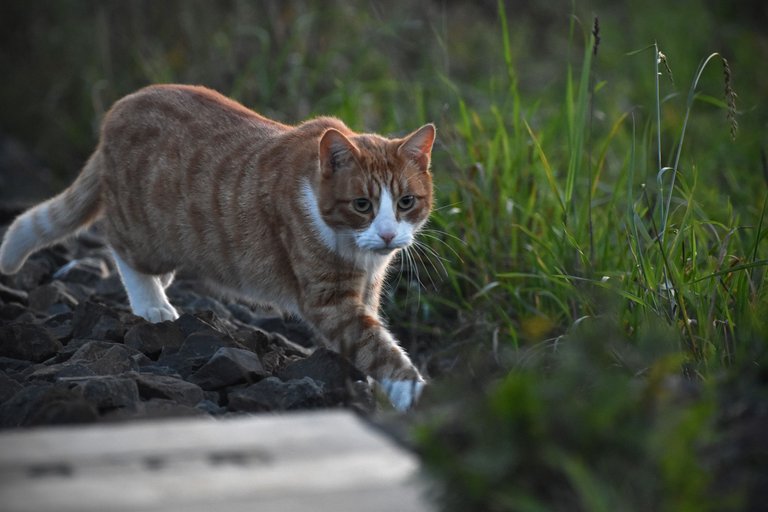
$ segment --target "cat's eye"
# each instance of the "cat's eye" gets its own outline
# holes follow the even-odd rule
[[[372,208],[372,204],[370,200],[366,198],[358,198],[353,200],[353,207],[357,212],[362,213],[366,213],[370,212]]]
[[[411,195],[407,195],[400,198],[398,202],[398,208],[401,210],[408,210],[412,208],[415,203],[415,197]]]

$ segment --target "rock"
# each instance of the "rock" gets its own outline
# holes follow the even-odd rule
[[[26,380],[31,382],[34,381],[43,381],[54,382],[68,378],[78,378],[93,377],[97,375],[92,369],[82,364],[65,362],[66,363],[57,363],[49,365],[42,365],[27,375]]]
[[[57,280],[76,283],[91,287],[96,286],[100,280],[104,279],[110,275],[109,269],[104,260],[98,258],[86,257],[70,261],[55,272],[52,277]]]
[[[204,398],[203,391],[200,387],[192,383],[179,379],[167,376],[148,373],[136,373],[134,374],[129,374],[136,382],[140,396],[144,399],[160,398],[172,400],[184,405],[193,406],[200,402]]]
[[[174,321],[175,325],[181,330],[185,337],[197,333],[207,333],[215,335],[219,335],[219,332],[210,324],[193,315],[184,312],[178,319]]]
[[[138,402],[135,409],[129,409],[121,408],[105,411],[102,417],[105,421],[120,421],[143,420],[198,416],[206,414],[206,412],[198,408],[180,404],[168,399],[153,398],[147,401]]]
[[[371,387],[367,381],[355,381],[350,385],[348,392],[349,397],[343,397],[345,398],[343,403],[349,407],[365,414],[373,414],[376,410],[377,405],[375,396]]]
[[[14,302],[0,305],[0,319],[8,321],[14,321],[18,323],[30,323],[34,321],[35,317],[26,307],[21,304]]]
[[[13,358],[8,357],[0,356],[0,371],[17,374],[24,371],[33,364],[29,361]]]
[[[62,424],[88,423],[98,420],[98,412],[95,406],[84,399],[82,395],[76,390],[70,390],[60,386],[61,385],[47,384],[35,384],[25,387],[0,406],[0,427],[11,427]]]
[[[56,304],[62,304],[72,309],[76,308],[80,301],[69,291],[64,283],[55,281],[35,288],[29,294],[29,306],[34,309],[41,312],[47,312]]]
[[[0,283],[0,299],[4,302],[17,302],[23,304],[27,302],[28,297],[28,293],[24,291],[13,288]]]
[[[234,342],[226,338],[215,330],[210,332],[198,332],[188,335],[177,351],[170,349],[164,349],[158,359],[158,364],[169,366],[175,369],[182,377],[186,378],[205,364],[213,355],[218,349],[227,346],[233,346]]]
[[[321,406],[325,404],[324,390],[322,385],[308,377],[298,380],[292,380],[284,382],[275,377],[270,377],[245,388],[232,391],[228,395],[228,409],[233,411],[252,412],[313,408]]]
[[[206,390],[212,390],[243,382],[251,383],[269,376],[262,365],[257,355],[247,350],[230,347],[222,347],[216,351],[212,357],[198,370],[189,376],[188,380]]]
[[[0,326],[0,356],[8,357],[36,362],[40,362],[56,354],[63,346],[59,341],[55,339],[41,326],[29,323],[12,323]]]
[[[125,327],[120,320],[117,314],[111,309],[103,305],[88,301],[80,305],[74,312],[72,322],[72,337],[76,338],[96,340],[101,340],[122,341],[125,331]]]
[[[108,277],[99,281],[94,288],[94,292],[103,299],[120,303],[127,303],[127,296],[122,282],[118,274],[114,273]]]
[[[299,321],[293,320],[286,320],[280,317],[269,317],[258,320],[256,326],[268,332],[281,334],[295,343],[305,347],[310,347],[316,344],[314,335],[308,327]]]
[[[326,389],[346,389],[347,381],[367,381],[366,376],[356,368],[346,359],[337,353],[323,348],[318,348],[310,357],[291,363],[278,372],[277,376],[283,380],[299,379],[307,376],[325,385]]]
[[[10,287],[28,291],[36,287],[51,275],[55,267],[54,262],[39,253],[27,260],[18,273],[13,275],[8,278]]]
[[[5,371],[0,371],[0,404],[6,401],[16,394],[16,393],[22,389],[22,386],[18,382],[7,375]]]
[[[294,343],[278,333],[268,333],[259,328],[255,327],[238,332],[236,338],[239,344],[252,351],[258,354],[264,368],[270,373],[275,373],[281,368],[287,364],[298,358],[304,358],[310,356],[312,352],[311,350]]]
[[[144,364],[140,366],[140,373],[150,373],[155,375],[159,375],[171,377],[181,379],[181,375],[173,368],[169,366],[163,365],[156,363],[152,363],[148,364]]]
[[[198,416],[206,414],[204,411],[191,406],[160,398],[154,398],[142,403],[143,406],[138,415],[138,417],[149,419],[158,419],[176,417],[181,417]]]
[[[79,363],[89,368],[97,375],[115,375],[132,370],[138,370],[140,363],[149,361],[145,356],[136,350],[120,344],[103,341],[89,341],[79,348],[70,358],[69,363]]]
[[[272,349],[271,344],[271,334],[259,328],[252,327],[238,330],[235,334],[234,337],[238,344],[260,356]]]
[[[209,312],[212,313],[221,319],[227,319],[231,317],[230,311],[218,301],[215,300],[209,297],[199,297],[190,302],[185,304],[185,308],[196,313],[200,313],[204,314]]]
[[[54,356],[44,362],[44,363],[49,365],[66,362],[84,345],[92,340],[86,340],[78,339],[76,340],[71,340]]]
[[[64,343],[71,339],[73,330],[72,323],[73,313],[61,313],[48,317],[42,324],[53,337]]]
[[[249,329],[240,331],[236,337],[239,344],[260,355],[279,349],[283,355],[289,356],[308,357],[312,354],[312,350],[291,341],[278,333],[270,333],[260,328],[254,327]]]
[[[218,403],[214,402],[210,400],[204,399],[198,403],[195,407],[196,409],[211,415],[224,415],[227,411],[226,407],[219,406]]]
[[[169,322],[164,322],[153,324],[146,322],[142,322],[133,326],[126,332],[124,340],[125,345],[138,350],[150,357],[157,358],[164,348],[173,349],[178,349],[184,341],[185,337],[180,329],[175,323]]]
[[[84,399],[91,403],[100,410],[120,408],[135,410],[140,399],[138,387],[135,380],[127,377],[73,377],[61,378],[71,389],[78,390],[82,395]]]

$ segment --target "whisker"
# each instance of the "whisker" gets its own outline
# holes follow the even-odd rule
[[[434,259],[430,257],[428,253],[421,249],[422,256],[426,261],[431,269],[427,271],[432,285],[432,289],[436,291],[438,290],[438,283],[446,278],[448,275],[447,269],[440,262],[439,266],[435,263]]]
[[[444,277],[448,276],[448,272],[446,267],[443,262],[443,258],[431,247],[421,242],[416,242],[415,246],[419,248],[422,252],[434,270],[436,274],[440,274],[440,271],[435,263],[435,259],[442,270],[442,274]]]
[[[434,238],[444,243],[446,242],[435,235],[443,235],[452,239],[462,244],[463,245],[467,245],[467,242],[461,238],[445,231],[434,228],[430,228],[424,227],[418,233],[425,233],[429,234]]]
[[[420,282],[418,274],[418,269],[415,264],[411,250],[413,246],[406,247],[405,253],[407,257],[408,268],[409,276],[416,276],[416,280]],[[411,285],[412,279],[409,277],[406,295],[406,302],[409,300],[412,286]],[[417,286],[417,307],[420,303],[420,290]]]
[[[442,261],[450,261],[450,259],[446,257],[439,254],[436,249],[432,247],[428,244],[422,241],[419,241],[419,244],[424,247],[429,249],[432,255],[436,258]],[[425,238],[433,239],[433,237],[426,235]],[[449,245],[448,247],[450,250],[451,248]],[[454,252],[455,255],[458,256],[458,254],[455,254],[455,250]]]
[[[462,204],[461,200],[456,202],[452,203],[433,208],[433,211],[440,211],[446,209],[452,208]]]
[[[459,261],[463,262],[463,259],[459,253],[449,244],[440,238],[435,236],[428,233],[421,232],[420,236],[439,242],[449,250]],[[449,259],[441,256],[439,258],[444,261],[449,261]]]
[[[397,274],[397,280],[391,289],[396,290],[399,286],[403,277],[404,265],[404,252],[408,250],[406,248],[398,254],[399,268]],[[407,301],[407,296],[406,299]]]

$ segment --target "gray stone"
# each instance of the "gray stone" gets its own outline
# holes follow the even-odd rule
[[[61,313],[63,314],[58,314],[48,317],[42,324],[53,337],[64,343],[71,339],[73,329],[72,326],[72,313]]]
[[[24,371],[32,365],[30,361],[13,358],[2,356],[0,356],[0,370],[8,373],[9,372],[16,374]]]
[[[218,349],[227,346],[235,346],[234,342],[215,331],[209,332],[196,332],[187,336],[182,344],[177,351],[170,349],[164,349],[158,359],[158,364],[173,367],[182,377],[187,378],[205,364],[213,355]]]
[[[292,380],[284,382],[274,376],[242,389],[234,390],[228,394],[228,409],[241,412],[252,412],[314,408],[325,405],[324,386],[308,377],[298,380]]]
[[[310,347],[317,344],[315,342],[315,337],[311,330],[302,322],[290,319],[287,320],[280,317],[270,317],[259,319],[255,325],[268,332],[281,334],[293,342],[305,347]]]
[[[207,390],[217,389],[243,382],[252,383],[268,376],[257,355],[244,349],[229,347],[222,347],[216,351],[212,357],[198,370],[193,374],[189,376],[188,380]]]
[[[101,280],[95,285],[94,290],[95,294],[99,296],[103,299],[121,303],[125,303],[127,300],[127,295],[120,277],[115,273],[106,278]]]
[[[185,337],[195,333],[207,333],[215,335],[219,334],[217,330],[210,324],[193,315],[184,312],[178,319],[174,321],[175,325],[181,330]]]
[[[92,377],[97,375],[92,369],[85,365],[77,363],[63,362],[65,363],[57,363],[49,365],[41,365],[29,374],[26,379],[28,381],[43,381],[54,382],[64,378],[76,377],[74,378]]]
[[[299,360],[288,365],[278,372],[277,376],[284,380],[297,379],[307,376],[319,382],[325,383],[326,389],[345,389],[347,381],[366,381],[366,376],[356,368],[346,359],[337,353],[323,348],[319,348],[308,358]]]
[[[4,304],[0,304],[0,319],[7,321],[14,321],[18,323],[26,323],[34,321],[34,315],[28,311],[28,308],[15,302]]]
[[[227,319],[231,317],[230,311],[218,301],[210,297],[199,297],[190,302],[185,304],[185,308],[196,313],[204,313],[211,312],[219,318],[222,319]]]
[[[57,281],[37,287],[30,291],[28,301],[29,307],[41,312],[49,312],[54,305],[64,305],[70,308],[74,308],[78,306],[79,300],[67,289],[67,285]]]
[[[210,400],[204,399],[198,403],[195,407],[197,409],[211,415],[222,415],[227,412],[227,408],[218,405],[217,403]]]
[[[143,409],[138,417],[149,419],[158,419],[176,417],[183,417],[200,416],[207,413],[192,406],[160,398],[154,398],[143,403]]]
[[[14,427],[61,424],[86,423],[95,422],[98,418],[98,412],[95,406],[84,398],[78,391],[67,389],[59,385],[42,383],[25,387],[0,406],[0,426],[8,428]]]
[[[22,389],[22,386],[14,379],[8,376],[5,371],[0,371],[0,404],[6,401],[9,399]]]
[[[71,340],[53,357],[44,362],[49,365],[66,362],[84,345],[93,340],[86,340],[79,339],[75,340]]]
[[[11,302],[26,303],[28,299],[28,293],[22,290],[20,290],[7,286],[0,282],[0,300],[4,302]]]
[[[67,384],[70,389],[78,390],[86,400],[101,410],[119,408],[135,409],[140,399],[137,383],[134,379],[123,377],[102,376],[100,377],[74,377],[60,378],[59,380]]]
[[[104,414],[103,418],[108,421],[143,420],[160,419],[182,417],[201,416],[208,413],[195,407],[181,404],[168,399],[154,398],[147,401],[137,403],[136,409],[115,409]]]
[[[36,362],[40,362],[56,354],[63,346],[60,342],[52,337],[45,328],[35,324],[27,323],[13,323],[0,326],[0,356],[8,357]]]
[[[129,374],[136,382],[140,395],[144,399],[160,398],[172,400],[184,405],[194,406],[204,398],[203,390],[198,386],[192,383],[179,379],[167,376],[148,373],[139,373],[135,374]]]
[[[110,272],[104,260],[98,258],[88,257],[72,260],[60,268],[53,274],[53,278],[58,280],[76,283],[91,287],[95,286],[100,280],[109,276]]]
[[[9,277],[9,285],[14,288],[29,291],[36,287],[52,274],[55,267],[54,263],[43,254],[38,253],[27,260],[18,273]]]
[[[237,341],[246,348],[261,355],[278,349],[283,355],[288,356],[308,357],[312,354],[312,350],[291,341],[280,334],[267,332],[260,328],[254,327],[248,329],[244,329],[238,332],[236,336]]]
[[[153,324],[145,322],[140,322],[132,327],[126,332],[124,340],[125,345],[134,348],[151,357],[157,357],[164,348],[171,349],[178,349],[184,341],[185,337],[177,325],[171,322],[164,322]]]
[[[125,331],[125,327],[120,320],[116,312],[106,306],[89,301],[82,304],[74,311],[72,322],[72,337],[84,339],[99,340],[122,341]]]
[[[76,351],[69,360],[70,363],[79,363],[89,368],[98,375],[115,375],[132,370],[138,370],[140,362],[148,361],[147,357],[136,350],[121,344],[95,340],[87,342]]]

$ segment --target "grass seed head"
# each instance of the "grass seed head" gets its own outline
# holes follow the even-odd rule
[[[722,57],[725,92],[725,98],[727,106],[727,118],[729,122],[731,139],[735,141],[738,129],[738,122],[736,118],[736,99],[737,95],[732,86],[732,75],[728,60],[724,57]]]

